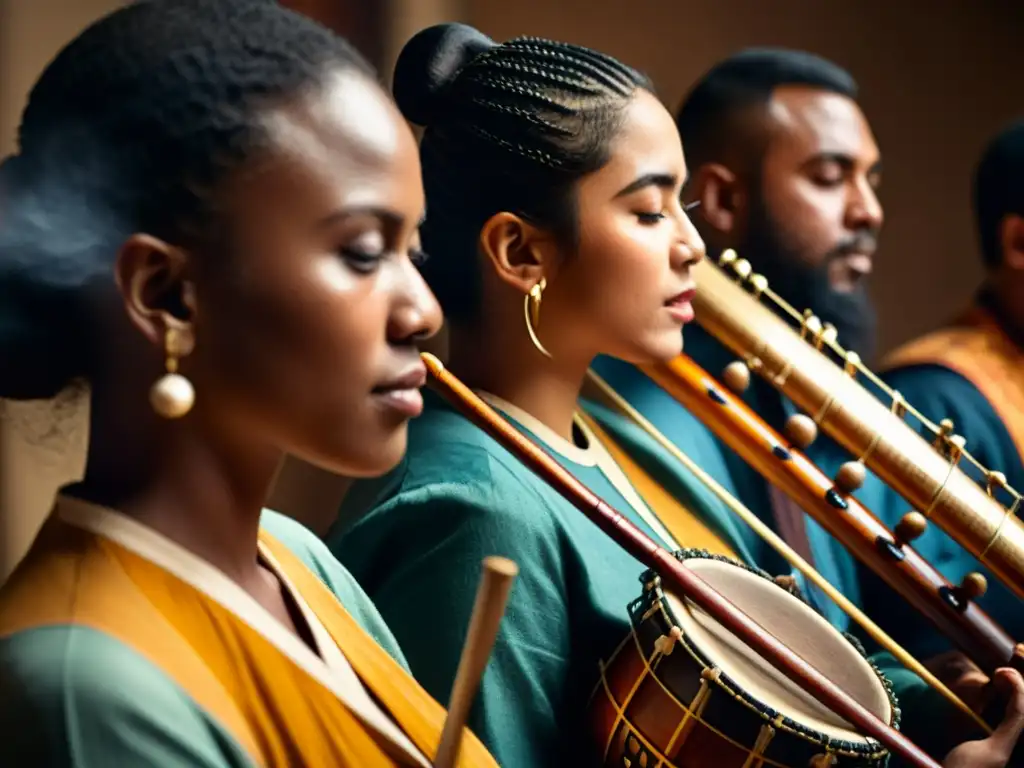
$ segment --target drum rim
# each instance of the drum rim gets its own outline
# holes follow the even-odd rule
[[[881,761],[889,752],[885,747],[873,739],[867,738],[862,742],[852,742],[842,739],[833,739],[774,709],[747,692],[725,670],[715,666],[707,656],[690,642],[685,633],[677,642],[698,663],[706,669],[718,668],[719,674],[713,682],[772,727],[786,731],[801,739],[834,753],[850,757]],[[670,628],[673,624],[673,618],[660,577],[654,570],[647,570],[641,577],[645,594],[633,604],[643,606],[639,612],[641,617],[649,617],[656,605],[660,623]],[[901,718],[901,711],[890,680],[867,654],[863,646],[854,635],[835,629],[866,662],[881,683],[890,705],[890,726],[898,729]],[[712,553],[703,549],[681,549],[673,552],[673,556],[681,562],[687,559],[701,559],[718,561],[742,568],[762,578],[805,603],[802,597],[780,585],[766,572],[732,558]],[[688,705],[680,700],[659,677],[656,669],[651,669],[652,676],[664,690],[680,706],[688,710]],[[643,655],[643,649],[637,631],[639,622],[634,619],[631,634],[638,651]],[[707,727],[715,728],[701,718],[696,718]]]

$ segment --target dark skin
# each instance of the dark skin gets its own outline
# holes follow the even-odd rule
[[[258,562],[256,543],[262,506],[285,452],[327,469],[357,477],[383,474],[400,461],[406,446],[408,414],[394,403],[418,399],[424,373],[416,345],[440,327],[440,309],[413,263],[424,206],[417,147],[409,128],[382,90],[357,72],[329,71],[321,88],[263,114],[268,143],[215,191],[230,246],[215,251],[166,242],[143,233],[130,236],[118,251],[115,268],[116,292],[102,290],[95,301],[104,343],[92,374],[91,443],[84,480],[67,492],[115,508],[154,529],[223,571],[293,631],[297,628],[277,578]],[[196,404],[184,418],[168,421],[155,414],[147,399],[150,387],[163,373],[165,332],[174,328],[186,344],[179,370],[195,385]]]
[[[1007,214],[1000,223],[999,234],[1002,250],[1002,259],[999,265],[990,270],[987,276],[985,288],[995,302],[999,312],[999,320],[1009,334],[1020,346],[1024,347],[1024,302],[1020,301],[1024,293],[1024,217],[1014,214]]]
[[[841,95],[800,85],[777,88],[767,108],[756,110],[743,118],[748,124],[745,138],[756,135],[764,150],[759,156],[726,151],[721,162],[708,162],[694,169],[690,195],[702,203],[697,214],[706,241],[717,249],[741,247],[748,233],[753,199],[760,199],[773,223],[782,230],[777,235],[787,246],[796,266],[813,267],[822,263],[838,246],[864,232],[877,232],[883,224],[883,212],[876,193],[881,181],[881,154],[864,114],[853,100]],[[850,292],[870,274],[876,239],[865,237],[863,242],[829,264],[829,283],[835,292]]]
[[[703,255],[703,243],[678,201],[687,170],[673,118],[650,92],[640,91],[629,105],[621,132],[613,141],[610,162],[578,182],[576,192],[580,237],[577,249],[570,252],[556,237],[511,213],[498,213],[483,226],[479,242],[484,306],[489,310],[471,327],[452,327],[449,366],[466,382],[516,404],[570,440],[573,415],[589,363],[601,353],[636,362],[671,359],[681,351],[681,322],[666,306],[667,301],[694,286],[689,270]],[[552,359],[545,357],[532,344],[523,321],[524,295],[543,278],[547,280],[537,333]]]

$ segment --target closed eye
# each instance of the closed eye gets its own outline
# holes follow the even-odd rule
[[[339,251],[340,255],[352,268],[361,273],[367,274],[373,272],[378,266],[385,255],[381,252],[375,252],[354,248],[344,248]]]
[[[636,215],[641,223],[646,224],[655,224],[666,218],[665,214],[661,212],[638,212]]]

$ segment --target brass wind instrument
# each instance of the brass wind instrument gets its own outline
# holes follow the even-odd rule
[[[835,327],[825,325],[810,313],[800,314],[769,288],[764,277],[753,273],[752,266],[729,249],[720,258],[720,267],[706,260],[694,269],[700,288],[694,303],[699,323],[740,358],[746,368],[758,374],[808,414],[815,424],[857,458],[849,464],[867,466],[920,512],[909,512],[901,523],[904,530],[923,533],[921,517],[938,525],[1020,597],[1024,597],[1024,528],[1016,516],[1022,495],[1008,486],[1004,474],[984,468],[966,451],[963,439],[953,433],[952,422],[932,423],[864,366],[857,355],[840,347]],[[981,596],[986,586],[980,574],[972,574],[972,582],[943,594],[944,599],[955,602],[962,595]],[[968,477],[957,464],[969,460],[986,478],[984,489]],[[857,376],[863,376],[891,398],[889,408],[863,387]],[[904,419],[908,413],[935,436],[931,446]],[[764,298],[800,324],[799,333],[758,300]],[[1010,497],[1006,506],[995,495],[1001,491]],[[724,378],[743,378],[735,368]],[[813,426],[804,433],[813,441]],[[843,366],[838,365],[828,354],[836,356]],[[854,467],[844,467],[848,476]]]

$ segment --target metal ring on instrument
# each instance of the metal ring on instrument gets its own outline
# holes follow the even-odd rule
[[[819,411],[813,418],[814,423],[819,425],[822,424],[831,408],[836,401],[835,395],[830,393],[828,398],[825,403]]]
[[[880,430],[875,430],[872,439],[867,448],[856,460],[865,465],[869,457],[873,454],[879,443],[882,435]],[[893,399],[891,405],[891,412],[896,415],[902,417],[905,412],[906,404],[904,399],[898,390],[893,390]]]
[[[1009,518],[1015,515],[1020,505],[1021,497],[1018,495],[1011,506],[1007,508],[991,538],[979,555],[978,562],[983,562],[986,555],[989,550],[999,538],[1005,525]]]

